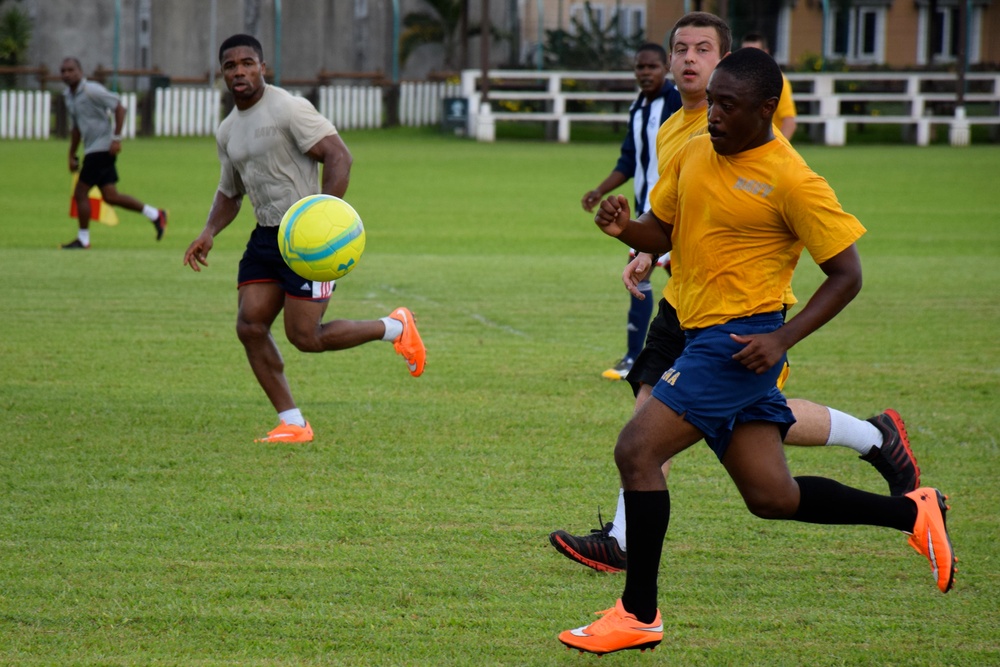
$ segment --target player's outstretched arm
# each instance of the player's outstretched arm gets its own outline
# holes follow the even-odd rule
[[[746,346],[732,357],[758,373],[765,372],[780,360],[783,354],[795,344],[831,320],[859,293],[862,283],[861,263],[856,246],[852,245],[819,266],[827,277],[810,299],[802,311],[777,330],[768,334],[749,336],[731,335],[732,339]]]
[[[221,192],[217,191],[205,226],[200,234],[189,246],[185,252],[183,263],[189,266],[196,272],[200,272],[202,266],[208,266],[207,257],[214,244],[214,237],[230,224],[236,217],[240,210],[242,202],[242,196],[228,197]]]

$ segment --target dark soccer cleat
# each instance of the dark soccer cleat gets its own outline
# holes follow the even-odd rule
[[[158,216],[156,220],[152,221],[156,231],[156,240],[158,241],[162,239],[164,233],[168,223],[167,214],[166,210],[160,209],[158,212]]]
[[[88,249],[89,245],[84,244],[78,239],[76,239],[71,242],[65,244],[61,244],[60,249]]]
[[[573,536],[565,531],[559,530],[551,533],[549,537],[551,544],[561,553],[568,558],[593,569],[604,572],[619,572],[625,570],[627,564],[625,551],[621,549],[616,539],[609,534],[614,523],[609,522],[599,529],[592,530],[590,535],[584,536]]]
[[[903,419],[896,410],[888,409],[881,414],[867,419],[882,433],[883,441],[881,448],[873,447],[869,453],[860,457],[873,465],[888,483],[891,496],[900,496],[919,488],[920,478],[920,470],[910,446]]]

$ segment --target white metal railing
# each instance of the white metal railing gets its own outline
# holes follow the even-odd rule
[[[788,73],[796,91],[794,95],[799,112],[798,123],[813,133],[816,140],[829,145],[844,145],[849,124],[900,124],[917,145],[929,144],[933,126],[947,126],[952,145],[968,143],[970,125],[991,125],[1000,129],[1000,72],[967,74],[966,108],[956,109],[954,73]],[[429,82],[405,82],[400,85],[399,120],[405,126],[432,125],[440,122],[445,98],[459,97],[468,100],[467,134],[486,141],[495,138],[495,121],[542,121],[553,127],[556,140],[569,141],[572,122],[626,122],[628,105],[636,96],[632,72],[557,72],[490,70],[489,105],[480,105],[480,70],[463,71],[460,84]],[[154,133],[158,136],[213,135],[221,119],[221,93],[216,89],[203,86],[157,88],[152,112]],[[378,128],[384,124],[384,89],[376,86],[325,86],[318,89],[318,110],[340,129]],[[0,139],[48,138],[51,132],[51,93],[44,91],[0,91]],[[130,138],[136,136],[136,93],[123,93],[122,102],[129,111],[123,133]],[[608,90],[594,90],[601,81]]]
[[[964,96],[964,108],[956,108],[956,74],[945,73],[837,72],[812,74],[790,73],[786,75],[798,90],[792,94],[799,112],[797,123],[817,128],[816,138],[827,145],[844,145],[848,124],[893,124],[903,126],[919,146],[929,145],[932,125],[948,126],[950,143],[954,145],[968,144],[969,125],[1000,125],[1000,73],[970,73],[966,75],[967,92]],[[886,106],[894,108],[894,113],[888,113],[883,110]],[[982,113],[968,114],[973,108]]]
[[[591,72],[504,70],[489,70],[489,80],[503,86],[491,84],[488,93],[489,105],[483,104],[479,88],[481,70],[464,70],[461,76],[461,94],[469,100],[469,118],[467,132],[481,140],[494,140],[495,120],[524,121],[540,121],[555,124],[557,141],[568,142],[570,137],[570,126],[573,121],[606,122],[623,122],[628,120],[627,108],[637,95],[634,72]],[[617,103],[624,111],[567,111],[567,102],[588,101],[604,103]],[[575,83],[581,81],[605,81],[625,90],[607,92],[575,89]],[[543,105],[545,110],[502,110],[526,102],[532,106]],[[500,110],[492,108],[496,102]]]
[[[1000,73],[970,73],[965,77],[971,92],[965,95],[966,109],[954,109],[955,94],[953,84],[950,91],[940,92],[956,79],[955,74],[943,73],[844,72],[840,73],[791,73],[787,76],[801,90],[793,95],[800,111],[798,123],[818,128],[818,139],[829,145],[844,145],[848,124],[887,123],[900,125],[913,130],[915,142],[920,145],[929,144],[932,125],[947,125],[952,145],[968,143],[968,125],[984,124],[1000,126]],[[489,105],[482,104],[479,89],[482,74],[478,69],[462,72],[462,95],[469,100],[468,134],[487,141],[495,139],[495,121],[540,121],[554,125],[557,141],[569,141],[571,123],[579,121],[620,122],[627,119],[627,113],[611,111],[567,111],[567,103],[574,100],[627,102],[635,98],[636,92],[583,92],[576,89],[576,81],[601,80],[634,85],[634,76],[631,72],[599,73],[489,70]],[[890,103],[903,109],[898,113],[880,113],[879,104]],[[518,105],[530,107],[526,110],[517,110]],[[967,113],[974,106],[979,113]]]

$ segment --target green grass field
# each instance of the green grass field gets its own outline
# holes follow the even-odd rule
[[[162,243],[139,215],[122,211],[118,228],[94,227],[89,252],[59,251],[56,245],[73,239],[65,142],[2,142],[0,258],[5,283],[0,331],[0,665],[590,665],[597,659],[564,650],[555,635],[614,603],[625,579],[575,566],[548,546],[547,534],[558,527],[584,533],[613,512],[618,483],[610,450],[633,405],[628,388],[598,375],[623,353],[626,295],[619,281],[625,248],[600,234],[578,202],[614,165],[618,145],[599,141],[564,145],[509,140],[489,145],[403,130],[344,133],[355,159],[349,198],[367,223],[368,247],[360,267],[338,284],[328,315],[355,319],[380,317],[399,304],[415,310],[430,354],[426,374],[414,380],[387,343],[313,356],[298,353],[275,328],[296,398],[318,435],[307,447],[253,444],[276,420],[234,336],[236,265],[253,221],[248,209],[219,237],[207,270],[198,275],[181,265],[183,251],[202,228],[219,173],[212,139],[128,141],[119,162],[121,190],[171,210],[170,225]],[[678,458],[671,479],[673,514],[659,581],[666,637],[655,653],[608,656],[600,664],[739,665],[1000,665],[1000,420],[1000,187],[1000,149],[892,146],[804,147],[802,152],[870,231],[859,243],[866,273],[862,293],[842,315],[793,350],[789,392],[864,417],[894,406],[907,420],[925,481],[951,495],[950,528],[961,564],[955,591],[941,596],[924,561],[892,530],[765,522],[750,516],[713,454],[700,444]],[[875,471],[843,448],[787,449],[793,473],[826,475],[872,491],[886,489]],[[794,284],[807,297],[822,275],[805,257]]]

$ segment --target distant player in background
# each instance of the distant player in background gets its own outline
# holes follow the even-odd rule
[[[271,325],[284,309],[284,329],[289,341],[303,353],[346,349],[377,340],[390,341],[406,361],[412,376],[422,375],[427,353],[409,309],[400,307],[386,317],[369,321],[335,320],[322,322],[335,283],[306,280],[293,272],[284,262],[278,250],[277,231],[285,211],[302,197],[320,192],[343,198],[348,186],[352,156],[334,126],[306,100],[264,82],[265,65],[260,41],[250,35],[238,34],[227,38],[220,47],[219,59],[225,81],[236,106],[217,131],[217,146],[222,172],[204,230],[188,247],[183,262],[198,272],[205,266],[215,238],[239,214],[244,194],[250,197],[257,221],[239,266],[237,332],[255,376],[279,415],[279,425],[257,442],[310,442],[314,432],[297,407],[284,374],[283,358],[271,334]],[[323,165],[322,184],[319,188],[319,164]]]
[[[64,97],[68,114],[72,122],[69,153],[69,168],[71,172],[81,171],[73,193],[78,217],[78,231],[76,239],[60,246],[64,249],[85,249],[90,247],[90,234],[91,208],[88,194],[92,187],[98,187],[106,204],[142,213],[150,220],[156,231],[156,239],[160,241],[167,225],[167,215],[165,211],[143,203],[133,197],[118,192],[116,185],[119,180],[115,160],[122,148],[122,134],[126,111],[118,95],[108,90],[102,84],[84,79],[80,61],[72,56],[63,60],[60,69],[61,78],[66,87]],[[82,170],[77,154],[81,139],[85,148]]]
[[[681,107],[681,98],[676,88],[667,78],[667,55],[664,47],[654,43],[645,43],[640,46],[635,55],[634,72],[641,93],[630,107],[627,132],[620,149],[619,159],[611,173],[595,188],[585,193],[581,202],[583,209],[591,213],[603,196],[633,178],[636,211],[646,211],[648,195],[656,181],[658,172],[656,138],[659,127],[668,117]],[[652,287],[646,278],[637,288],[649,297],[643,300],[631,295],[627,323],[627,352],[615,366],[603,372],[602,376],[611,380],[621,380],[627,375],[643,346],[653,309]]]
[[[782,72],[783,86],[777,107],[774,114],[773,123],[787,140],[791,141],[797,126],[796,117],[797,113],[792,94],[791,84],[787,77]],[[749,32],[744,35],[741,44],[743,48],[758,48],[770,54],[766,38],[762,33],[754,32]]]

